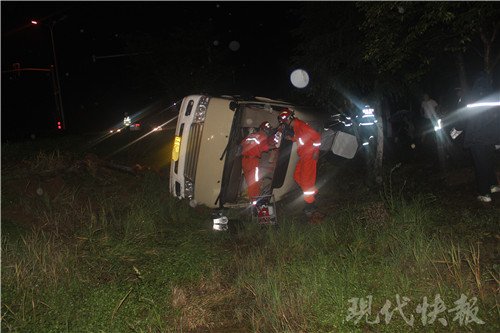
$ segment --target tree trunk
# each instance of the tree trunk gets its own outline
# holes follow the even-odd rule
[[[459,80],[461,89],[463,94],[468,92],[468,87],[464,60],[462,51],[456,54],[457,58],[457,65]]]
[[[483,62],[483,66],[484,72],[488,74],[489,76],[491,73],[491,43],[489,39],[486,35],[484,31],[481,31],[480,35],[483,43],[484,53]]]
[[[480,35],[481,39],[483,43],[484,53],[484,57],[483,61],[484,65],[484,70],[487,75],[491,77],[492,73],[498,62],[500,58],[500,54],[496,55],[492,54],[493,46],[500,24],[496,24],[490,36],[483,30],[481,30]]]
[[[382,181],[382,168],[384,148],[384,138],[383,123],[383,119],[380,113],[382,112],[378,112],[376,116],[377,121],[376,125],[377,129],[377,147],[375,161],[374,165],[375,169],[375,181],[380,184]]]

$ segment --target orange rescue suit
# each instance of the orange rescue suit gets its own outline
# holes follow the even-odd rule
[[[315,195],[317,191],[315,186],[317,161],[319,156],[319,151],[321,143],[321,135],[305,122],[295,118],[293,121],[294,136],[292,140],[297,143],[297,152],[299,159],[294,172],[294,179],[304,192],[304,200],[308,203],[313,203],[315,200]]]
[[[268,151],[270,148],[267,139],[267,135],[261,131],[249,135],[241,142],[242,150],[242,167],[247,185],[248,189],[248,197],[252,200],[260,195],[260,185],[259,164],[262,152]]]

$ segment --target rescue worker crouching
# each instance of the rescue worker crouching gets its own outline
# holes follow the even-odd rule
[[[257,200],[261,193],[261,181],[262,175],[259,170],[259,166],[262,153],[274,148],[272,142],[268,136],[272,129],[270,122],[264,121],[260,126],[258,131],[250,134],[243,139],[241,143],[242,167],[247,186],[248,196],[254,206],[257,205]]]
[[[305,122],[295,117],[293,111],[286,109],[279,114],[278,119],[279,123],[292,128],[294,133],[293,137],[285,136],[285,138],[297,143],[297,152],[299,159],[296,166],[294,174],[294,179],[303,191],[303,197],[306,204],[304,211],[306,215],[311,216],[316,210],[316,206],[314,205],[317,188],[315,188],[317,163],[319,157],[321,141],[321,135]]]

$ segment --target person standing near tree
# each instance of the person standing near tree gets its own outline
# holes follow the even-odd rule
[[[434,127],[437,123],[438,118],[437,114],[438,108],[438,104],[434,99],[430,98],[428,94],[424,94],[423,99],[421,103],[421,115],[423,119],[421,129],[421,142],[423,143],[428,133],[434,133]]]
[[[477,200],[481,202],[492,202],[491,194],[500,192],[500,188],[495,169],[495,145],[500,145],[500,96],[494,96],[491,80],[486,73],[482,73],[475,81],[470,95],[467,99],[465,108],[458,111],[461,113],[461,121],[457,123],[451,133],[453,139],[460,135],[460,131],[464,131],[464,148],[469,149],[472,157],[475,173],[476,183],[478,195]]]

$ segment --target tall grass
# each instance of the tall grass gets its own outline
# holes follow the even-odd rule
[[[425,296],[429,299],[440,293],[450,310],[463,292],[470,297],[480,296],[479,317],[490,324],[471,328],[494,332],[498,326],[495,307],[495,295],[484,296],[485,275],[481,273],[481,265],[477,246],[470,247],[467,255],[457,252],[457,245],[433,232],[439,216],[434,213],[437,208],[432,206],[435,198],[431,196],[418,196],[412,201],[394,200],[388,208],[391,212],[383,222],[360,221],[353,212],[356,207],[351,207],[330,217],[322,226],[304,226],[284,221],[278,230],[271,229],[264,233],[251,233],[241,241],[260,244],[250,250],[236,252],[233,259],[234,269],[238,271],[236,282],[247,302],[246,320],[251,323],[251,330],[259,332],[347,332],[373,330],[384,332],[411,331],[416,328],[424,329],[415,309]],[[364,318],[357,325],[346,319],[351,298],[365,298],[373,296],[372,315],[368,320],[374,320],[377,313],[389,299],[395,307],[396,295],[409,297],[410,302],[406,310],[408,316],[414,315],[413,329],[396,313],[389,324],[385,324],[383,315],[381,324],[367,324]],[[460,331],[470,329],[459,325],[450,314],[444,312],[443,317],[449,322],[448,327],[432,326],[438,331]],[[442,258],[449,258],[444,266]],[[464,262],[470,269],[464,269]]]
[[[196,282],[209,268],[209,260],[217,261],[216,255],[209,245],[208,235],[199,234],[194,242],[193,236],[202,221],[185,204],[168,196],[166,180],[153,173],[148,173],[141,178],[117,177],[112,184],[102,187],[90,173],[77,173],[72,175],[74,179],[62,179],[63,186],[54,191],[54,184],[44,182],[34,185],[44,190],[19,197],[18,203],[33,220],[34,227],[21,232],[4,234],[2,240],[2,329],[14,332],[75,331],[169,331],[175,328],[175,311],[170,302],[170,290],[177,284]],[[61,154],[40,154],[32,162],[31,169],[40,172],[66,165]]]
[[[418,195],[408,198],[391,183],[381,195],[364,202],[356,202],[330,213],[322,225],[304,225],[295,218],[281,213],[279,228],[263,229],[246,221],[235,233],[214,233],[210,230],[209,211],[203,208],[194,211],[186,203],[168,196],[167,180],[148,172],[144,177],[134,179],[117,176],[104,185],[91,174],[79,175],[73,183],[67,179],[60,192],[34,196],[20,200],[26,212],[35,212],[36,227],[17,234],[5,234],[2,238],[2,329],[14,332],[181,332],[217,330],[231,332],[344,332],[467,331],[498,332],[499,269],[487,258],[487,248],[473,237],[458,237],[453,233],[440,233],[442,215],[433,195]],[[425,296],[431,301],[439,293],[449,310],[461,294],[478,298],[478,316],[487,324],[460,326],[449,312],[440,316],[448,321],[447,328],[438,323],[424,327],[415,309]],[[404,309],[407,316],[414,315],[413,329],[396,312],[387,325],[382,314],[380,324],[369,324],[364,317],[348,320],[350,300],[372,298],[372,311],[368,319],[373,321],[388,299],[395,309],[396,295],[408,297],[411,301]],[[37,170],[57,166],[56,155],[48,154],[46,163],[36,159]],[[467,216],[471,225],[490,226],[483,217]]]

